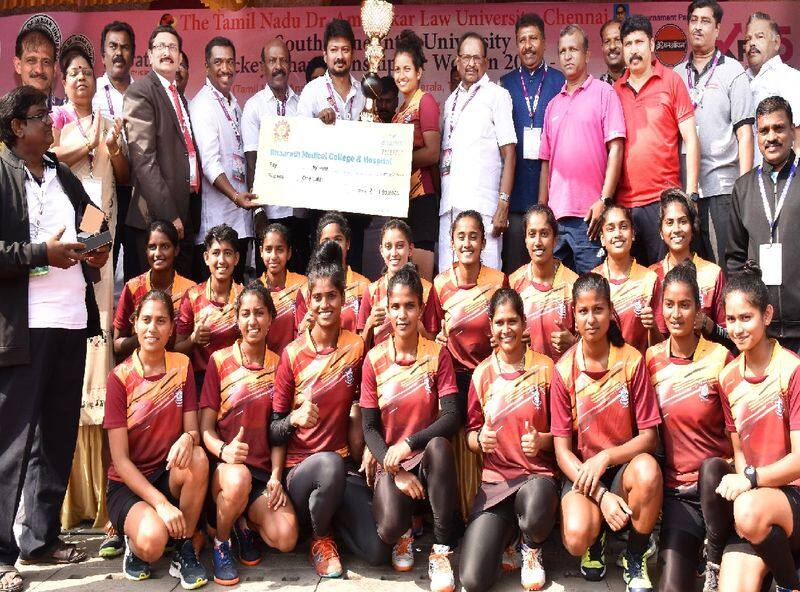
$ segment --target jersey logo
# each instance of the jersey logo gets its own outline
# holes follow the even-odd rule
[[[348,386],[352,386],[354,382],[354,376],[353,371],[351,367],[349,367],[345,370],[344,375],[344,379],[346,383]]]
[[[701,401],[706,402],[709,400],[709,388],[707,383],[703,383],[700,387],[699,397]]]
[[[183,391],[182,389],[178,389],[175,394],[175,398],[176,404],[179,408],[183,406]]]
[[[360,305],[360,299],[357,297],[353,299],[352,307],[356,316],[358,316]]]
[[[566,319],[567,313],[567,306],[566,301],[562,300],[558,302],[558,314],[562,322]]]
[[[432,379],[430,374],[425,374],[424,386],[427,393],[430,394],[432,393]]]
[[[775,408],[775,412],[778,417],[782,418],[784,415],[784,406],[782,397],[779,395],[776,402]]]
[[[626,386],[622,385],[619,391],[619,400],[622,407],[627,408],[629,405],[630,400],[629,392]]]
[[[642,311],[644,307],[644,305],[640,297],[633,301],[633,310],[634,314],[638,317],[641,316]]]
[[[542,404],[541,395],[541,391],[538,385],[533,387],[532,402],[535,408],[540,409]]]

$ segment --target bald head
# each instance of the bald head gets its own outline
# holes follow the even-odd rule
[[[288,86],[289,76],[291,69],[290,52],[286,44],[281,38],[273,38],[262,48],[262,69],[267,85],[276,93],[283,96]]]

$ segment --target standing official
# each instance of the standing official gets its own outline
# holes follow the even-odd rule
[[[515,25],[515,32],[520,63],[520,67],[502,76],[500,83],[511,95],[513,107],[513,120],[516,137],[516,158],[512,188],[508,208],[508,229],[503,239],[503,270],[509,275],[529,260],[524,238],[524,215],[527,209],[538,201],[542,161],[538,158],[545,111],[551,99],[558,94],[565,82],[563,74],[556,69],[548,66],[544,59],[545,45],[544,23],[538,14],[529,13],[520,16]]]
[[[247,187],[252,189],[255,175],[257,153],[261,126],[263,118],[281,116],[292,117],[297,115],[299,98],[288,83],[292,64],[289,50],[284,41],[276,37],[271,40],[262,48],[261,65],[266,86],[247,101],[244,107],[242,118],[242,130],[247,168]],[[310,232],[305,219],[297,217],[292,207],[268,205],[255,210],[256,232],[258,237],[259,221],[279,222],[290,229],[292,256],[288,264],[290,270],[297,273],[303,273],[310,254],[309,237]],[[256,258],[257,268],[260,269],[260,258]]]
[[[481,258],[483,264],[497,270],[502,267],[502,235],[507,230],[510,193],[513,185],[517,138],[512,117],[512,102],[508,91],[490,81],[487,73],[487,42],[475,32],[467,32],[460,38],[458,48],[458,66],[462,81],[445,103],[441,128],[442,150],[439,162],[442,192],[439,211],[438,268],[441,273],[452,266],[454,258],[451,236],[452,224],[460,212],[473,209],[480,213],[485,227],[492,230],[485,235],[486,243]]]
[[[172,222],[179,234],[180,249],[175,261],[175,270],[185,277],[192,277],[194,235],[199,226],[201,205],[200,196],[201,177],[200,160],[193,133],[188,107],[174,81],[179,64],[182,41],[178,33],[170,26],[158,26],[152,33],[148,42],[148,55],[153,69],[147,75],[131,84],[124,97],[123,106],[133,185],[133,195],[126,221],[135,239],[136,255],[139,259],[139,273],[145,272],[148,268],[145,250],[147,242],[147,228],[152,221],[160,219]]]
[[[601,215],[605,206],[612,202],[621,171],[625,134],[625,124],[621,103],[613,88],[588,74],[589,49],[585,31],[577,25],[567,25],[560,33],[558,45],[560,64],[567,79],[562,91],[552,99],[546,110],[540,154],[542,169],[539,191],[539,203],[550,205],[558,222],[558,241],[554,254],[557,259],[579,274],[589,272],[602,262],[602,249],[598,239]],[[581,157],[576,159],[575,146],[580,146]]]
[[[793,271],[800,254],[800,236],[796,230],[800,221],[800,182],[796,178],[798,160],[793,148],[794,136],[792,108],[783,97],[771,97],[761,101],[756,110],[756,120],[758,147],[764,162],[737,180],[733,187],[729,239],[726,251],[728,274],[740,272],[748,260],[756,261],[761,269],[762,279],[768,288],[774,312],[769,329],[770,336],[777,338],[783,346],[797,353],[800,349],[800,274]]]
[[[612,86],[622,75],[625,71],[625,64],[622,47],[621,32],[621,23],[617,20],[609,20],[601,27],[600,34],[602,44],[604,61],[607,67],[607,71],[600,76],[600,80]]]
[[[697,198],[700,153],[693,108],[686,87],[676,73],[666,68],[653,57],[654,45],[652,26],[648,17],[633,14],[622,23],[623,52],[628,70],[613,85],[621,100],[625,117],[627,138],[624,151],[623,170],[615,202],[631,209],[635,233],[633,254],[639,264],[647,266],[665,257],[665,246],[660,237],[659,202],[661,192],[670,187],[680,187],[679,139],[682,139],[686,152],[686,192]]]
[[[59,51],[60,31],[57,24],[48,15],[37,15],[27,21],[17,36],[15,46],[15,56],[13,61],[16,74],[20,77],[21,85],[28,85],[44,93],[47,97],[48,108],[64,104],[64,99],[55,96],[53,88],[54,84],[56,59]]]
[[[705,258],[722,265],[727,240],[730,193],[737,178],[750,170],[753,165],[753,110],[748,80],[740,63],[724,55],[716,46],[724,10],[716,0],[695,0],[688,6],[687,15],[690,42],[692,50],[686,62],[674,68],[687,86],[695,113],[696,127],[700,142],[699,203],[701,252]],[[685,151],[681,156],[685,170]]]
[[[234,280],[239,283],[243,282],[248,247],[253,237],[253,223],[250,211],[254,197],[247,189],[246,178],[246,164],[241,123],[242,113],[237,100],[232,91],[235,75],[236,54],[234,44],[226,37],[213,37],[205,47],[206,82],[191,102],[189,110],[193,120],[198,149],[203,165],[203,174],[207,182],[202,195],[202,205],[199,229],[195,237],[194,278],[206,280],[210,272],[203,259],[206,235],[210,229],[222,223],[227,224],[235,230],[238,236],[237,250],[240,255],[234,271]]]
[[[745,34],[745,53],[749,67],[747,73],[750,80],[750,87],[753,97],[752,106],[756,107],[764,99],[773,96],[783,97],[790,105],[794,114],[793,126],[796,143],[800,142],[800,71],[784,63],[780,56],[781,37],[777,23],[765,12],[755,12],[749,17]],[[755,152],[755,164],[761,164],[761,152]]]
[[[123,117],[123,97],[133,80],[130,72],[135,52],[135,35],[131,26],[126,22],[114,21],[105,25],[101,33],[100,44],[105,72],[96,82],[96,91],[92,101],[92,111],[100,110],[102,116],[111,120]],[[116,266],[120,248],[124,246],[123,267],[123,274],[126,281],[135,276],[138,271],[139,266],[135,243],[130,233],[125,233],[125,222],[131,198],[131,185],[127,184],[117,184],[117,209],[114,248],[112,260]]]

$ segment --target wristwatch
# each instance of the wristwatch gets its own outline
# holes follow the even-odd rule
[[[500,192],[498,197],[500,201],[507,203],[509,203],[509,198],[510,200],[509,194],[508,194],[504,192]]]
[[[695,203],[699,201],[700,197],[698,192],[692,192],[689,197]]]
[[[757,489],[758,485],[757,471],[755,467],[751,465],[747,465],[744,470],[744,476],[749,480],[752,489]]]
[[[613,199],[609,197],[605,197],[601,195],[599,199],[602,201],[604,207],[607,208],[613,205]]]

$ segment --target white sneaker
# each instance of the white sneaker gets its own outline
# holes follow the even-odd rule
[[[522,560],[519,551],[519,546],[517,541],[506,547],[503,553],[501,566],[503,572],[511,572],[521,568]]]
[[[429,555],[429,563],[428,574],[430,581],[430,588],[431,592],[454,592],[454,576],[450,562],[448,557],[452,552],[449,546],[445,545],[434,544]]]
[[[410,528],[398,541],[393,547],[391,556],[393,569],[399,572],[403,572],[412,571],[414,564],[413,545],[414,539]]]
[[[542,564],[542,553],[541,549],[534,549],[529,547],[523,543],[521,548],[522,558],[521,581],[522,587],[526,590],[530,591],[541,590],[544,586],[546,582],[546,577],[544,568]]]

